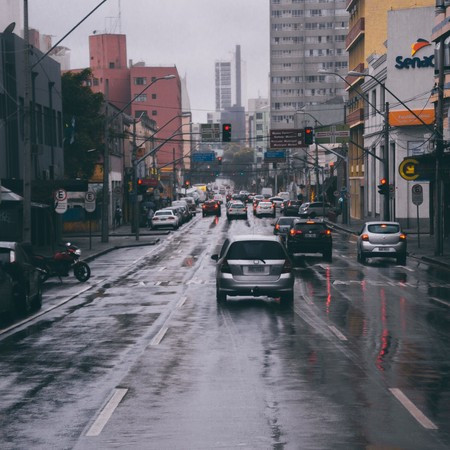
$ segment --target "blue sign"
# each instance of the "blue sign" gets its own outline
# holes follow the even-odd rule
[[[196,152],[192,153],[192,161],[195,162],[210,162],[215,161],[216,157],[215,152]]]
[[[285,152],[284,150],[282,151],[266,151],[264,155],[265,160],[271,161],[274,160],[285,160]]]

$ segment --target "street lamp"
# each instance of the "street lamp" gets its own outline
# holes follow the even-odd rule
[[[177,78],[172,74],[156,78],[140,92],[136,95],[121,109],[110,118],[106,117],[105,126],[105,140],[104,159],[103,174],[102,219],[102,229],[101,242],[108,242],[109,238],[109,145],[108,147],[109,135],[108,128],[110,123],[126,110],[134,101],[155,83],[161,80],[168,80]],[[106,102],[108,102],[108,85],[106,85]]]

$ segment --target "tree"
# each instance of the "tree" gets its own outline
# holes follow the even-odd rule
[[[89,179],[93,174],[96,162],[104,147],[103,141],[104,117],[101,112],[104,101],[103,93],[93,93],[86,82],[92,79],[91,69],[85,69],[79,73],[65,72],[62,77],[62,91],[63,109],[65,177],[73,178]],[[93,149],[97,151],[87,151]]]

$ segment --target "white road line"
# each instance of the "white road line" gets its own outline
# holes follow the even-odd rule
[[[329,328],[339,339],[343,341],[347,341],[347,339],[337,328],[333,326],[329,326]]]
[[[86,436],[98,436],[102,431],[121,401],[128,391],[128,389],[115,389],[114,394],[98,416],[94,423],[91,427],[86,434]]]
[[[167,268],[163,267],[160,267],[158,270],[158,272],[161,272],[165,270]]]
[[[412,403],[400,389],[396,388],[389,388],[390,392],[394,395],[407,410],[424,428],[429,429],[436,430],[439,428],[430,420]]]
[[[412,272],[415,272],[415,270],[411,268],[405,266],[397,265],[395,267],[404,269],[405,270]]]
[[[169,328],[164,326],[157,334],[152,340],[150,344],[151,346],[155,346],[159,345],[162,340],[167,332]]]
[[[157,286],[161,285],[161,281],[158,281],[153,284],[156,286]]]
[[[176,307],[177,308],[181,308],[183,306],[187,299],[187,297],[182,297],[178,303]]]
[[[450,307],[450,303],[444,301],[436,298],[434,297],[430,297],[431,300],[438,303],[443,305],[447,307]]]

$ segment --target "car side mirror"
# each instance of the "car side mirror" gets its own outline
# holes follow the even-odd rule
[[[211,259],[217,262],[219,258],[219,255],[217,254],[213,254],[212,256],[211,254]]]

